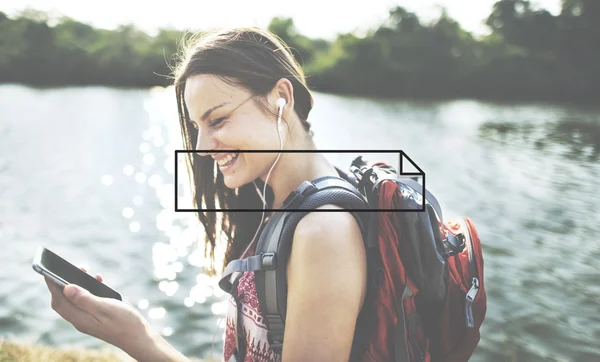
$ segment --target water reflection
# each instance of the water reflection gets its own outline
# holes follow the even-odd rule
[[[164,138],[163,140],[162,136],[159,135],[155,137],[153,141],[153,145],[156,147],[161,147],[164,143]]]
[[[134,221],[129,224],[129,228],[131,232],[136,233],[139,231],[140,231],[141,226],[139,222],[135,221]]]
[[[172,335],[173,331],[174,330],[170,327],[166,327],[164,328],[163,329],[162,333],[164,336],[168,336]]]
[[[583,159],[594,160],[600,156],[600,124],[599,120],[571,118],[564,118],[553,126],[549,133],[549,138],[554,141],[570,145],[571,147],[571,155],[578,156]]]
[[[136,195],[133,199],[132,201],[134,205],[139,206],[141,206],[143,203],[143,197],[139,195]]]
[[[136,303],[139,309],[145,311],[153,326],[165,336],[175,335],[189,328],[190,318],[197,317],[204,319],[209,315],[223,316],[227,305],[223,302],[225,294],[217,287],[217,280],[202,273],[204,262],[202,247],[195,248],[197,240],[202,237],[202,228],[194,213],[180,213],[174,211],[174,184],[170,180],[174,180],[174,150],[183,148],[181,141],[173,88],[157,88],[152,90],[143,105],[149,120],[147,129],[142,132],[143,141],[139,145],[139,161],[136,166],[128,164],[123,165],[123,174],[142,187],[132,200],[133,205],[123,205],[122,214],[124,218],[131,219],[136,215],[145,215],[149,209],[141,207],[149,197],[155,197],[160,207],[154,217],[154,225],[143,223],[137,220],[130,221],[129,228],[132,233],[139,233],[145,228],[153,228],[164,236],[165,240],[152,240],[152,283],[160,294],[145,295]],[[184,156],[178,159],[179,187],[182,192],[178,193],[179,208],[191,204],[191,191]],[[210,328],[195,325],[195,332],[201,332],[204,327],[213,338],[222,334],[225,325],[221,324]],[[112,183],[111,179],[106,178],[106,183]],[[188,279],[190,273],[195,276]]]
[[[101,181],[104,185],[108,186],[112,184],[113,183],[113,179],[112,176],[108,175],[104,175],[101,179]]]
[[[148,165],[149,165],[153,164],[155,159],[153,154],[149,153],[145,155],[144,154],[143,161],[144,163]]]
[[[134,167],[131,165],[127,165],[123,167],[123,172],[126,176],[130,176],[133,175],[134,171]]]
[[[164,280],[159,283],[159,289],[163,292],[168,296],[172,296],[176,293],[179,288],[179,284],[175,281],[169,282],[165,280]]]
[[[556,121],[543,123],[525,122],[489,122],[482,124],[479,128],[479,135],[481,139],[494,142],[503,145],[511,144],[512,146],[521,141],[525,142],[533,149],[544,152],[546,156],[548,152],[582,161],[596,161],[600,156],[600,120],[596,118],[585,118],[563,117]]]
[[[213,312],[221,312],[212,306],[222,298],[213,279],[196,279],[204,264],[202,250],[195,251],[194,242],[203,234],[193,213],[174,213],[174,149],[182,149],[173,89],[122,90],[99,87],[52,89],[39,92],[23,86],[2,86],[0,100],[3,120],[9,120],[10,133],[0,141],[0,171],[0,189],[3,201],[0,206],[0,243],[8,248],[1,262],[8,272],[1,278],[0,329],[5,338],[25,338],[59,347],[74,343],[92,344],[100,348],[103,343],[78,333],[49,308],[38,279],[27,265],[32,248],[41,240],[55,246],[56,252],[69,251],[66,256],[76,262],[89,258],[91,269],[101,273],[133,305],[140,309],[155,330],[172,337],[171,342],[184,353],[198,357],[209,352],[212,337],[217,329]],[[34,122],[41,116],[53,121],[40,124]],[[20,105],[36,103],[36,107],[24,109]],[[81,121],[74,122],[77,114],[86,114]],[[32,128],[43,130],[32,135]],[[77,98],[65,106],[65,100]],[[146,112],[138,112],[142,104]],[[99,103],[103,111],[96,111]],[[34,173],[31,164],[37,164]]]
[[[135,180],[139,183],[144,183],[146,180],[146,175],[142,172],[137,172],[135,176]]]
[[[134,213],[133,209],[131,207],[127,207],[123,209],[122,213],[123,217],[128,218],[129,218],[133,217]]]
[[[152,175],[148,180],[149,187],[150,186],[154,188],[157,188],[162,185],[162,179],[160,176],[156,175]]]
[[[144,310],[148,308],[149,306],[149,301],[146,299],[141,299],[138,303],[138,308],[142,310]]]
[[[161,319],[165,317],[166,312],[165,308],[161,307],[156,307],[158,308],[151,308],[148,312],[148,316],[152,319]]]
[[[140,146],[140,151],[144,153],[146,153],[150,151],[150,146],[151,148],[150,144],[146,143],[142,143]]]

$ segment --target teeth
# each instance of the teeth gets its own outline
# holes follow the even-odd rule
[[[233,160],[237,155],[238,154],[230,154],[217,161],[220,166],[223,166],[227,164]]]

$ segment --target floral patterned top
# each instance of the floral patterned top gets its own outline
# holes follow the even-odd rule
[[[254,274],[253,272],[245,272],[239,281],[238,288],[238,293],[241,309],[240,318],[246,338],[246,354],[245,359],[241,359],[237,350],[237,342],[238,330],[237,321],[238,310],[234,298],[230,295],[226,319],[225,343],[224,348],[224,361],[229,362],[281,362],[281,356],[273,351],[269,344],[267,335],[268,328],[261,315],[256,289]]]

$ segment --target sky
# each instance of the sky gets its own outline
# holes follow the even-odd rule
[[[113,29],[119,25],[132,23],[141,29],[152,34],[160,27],[170,27],[192,31],[224,26],[253,26],[266,27],[273,17],[280,16],[293,18],[297,29],[302,34],[312,38],[335,39],[338,33],[353,32],[361,33],[382,23],[387,17],[389,9],[399,5],[415,13],[424,21],[435,19],[440,13],[440,6],[445,7],[450,17],[456,19],[463,28],[477,35],[487,34],[487,28],[482,24],[496,0],[359,0],[350,5],[353,1],[343,0],[303,0],[299,1],[279,0],[183,0],[149,1],[145,3],[140,0],[106,0],[95,2],[76,0],[0,0],[0,10],[12,16],[27,7],[51,12],[51,14],[65,15],[100,28]],[[555,15],[560,11],[560,0],[531,0],[533,6],[545,8]]]

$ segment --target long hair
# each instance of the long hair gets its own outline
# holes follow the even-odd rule
[[[302,123],[305,130],[312,136],[307,118],[313,106],[313,99],[307,86],[303,71],[281,39],[268,31],[255,27],[241,27],[202,33],[192,36],[188,44],[184,44],[179,54],[178,64],[174,69],[174,83],[184,148],[192,151],[197,143],[198,132],[192,126],[184,98],[186,80],[193,75],[208,74],[216,76],[227,84],[244,88],[250,92],[256,105],[267,115],[278,116],[268,106],[264,97],[273,89],[277,81],[282,78],[288,79],[293,85],[294,109]],[[186,164],[192,179],[193,204],[195,208],[210,209],[262,208],[262,201],[251,183],[235,189],[229,189],[224,185],[223,176],[212,158],[192,153],[186,153]],[[205,230],[204,250],[205,272],[209,275],[216,275],[215,259],[215,249],[217,242],[226,241],[223,267],[234,259],[239,258],[259,226],[261,215],[258,211],[248,213],[228,211],[226,212],[198,212],[198,217]],[[270,188],[267,193],[268,207],[274,201]]]

